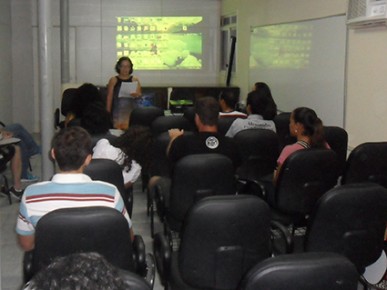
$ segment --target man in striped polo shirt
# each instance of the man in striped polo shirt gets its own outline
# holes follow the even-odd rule
[[[91,162],[91,138],[87,131],[79,127],[70,127],[62,130],[55,135],[52,141],[51,155],[58,165],[59,169],[59,173],[55,174],[51,180],[30,185],[25,190],[21,202],[17,221],[16,230],[19,242],[24,251],[31,251],[34,247],[34,237],[36,224],[43,215],[54,210],[62,208],[67,208],[97,206],[105,206],[114,208],[122,213],[127,220],[131,236],[133,240],[132,224],[119,191],[114,185],[104,182],[91,180],[87,175],[83,174],[83,170]]]

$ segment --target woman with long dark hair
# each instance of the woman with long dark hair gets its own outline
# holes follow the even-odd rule
[[[291,114],[289,127],[291,135],[297,138],[297,142],[293,144],[285,146],[282,151],[277,161],[277,167],[276,174],[282,165],[289,155],[296,151],[311,148],[330,148],[328,143],[326,142],[323,129],[323,123],[317,115],[315,111],[309,108],[305,107],[299,107],[294,110]]]
[[[150,153],[152,141],[152,135],[149,128],[139,126],[131,126],[124,134],[110,141],[104,138],[104,139],[99,140],[93,149],[93,158],[105,158],[113,160],[121,166],[125,185],[126,188],[130,188],[140,175],[142,170],[148,170],[150,163]]]

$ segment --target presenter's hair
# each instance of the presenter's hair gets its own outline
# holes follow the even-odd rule
[[[124,56],[120,58],[119,59],[116,64],[115,66],[115,70],[119,75],[120,71],[121,65],[123,61],[128,61],[130,63],[131,67],[130,72],[129,70],[129,74],[132,74],[133,72],[133,63],[129,57]]]

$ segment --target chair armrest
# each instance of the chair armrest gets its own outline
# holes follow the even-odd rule
[[[125,188],[125,194],[127,201],[128,208],[127,208],[130,218],[132,218],[133,206],[133,189],[132,187],[130,188]]]
[[[154,236],[153,247],[154,254],[158,273],[159,273],[161,283],[164,287],[167,283],[168,279],[170,275],[172,251],[169,240],[163,233],[159,232]]]
[[[23,275],[24,283],[27,283],[32,277],[34,273],[33,272],[33,259],[34,251],[32,250],[24,253],[23,262]]]
[[[169,200],[171,184],[171,180],[169,178],[161,177],[157,184],[155,186],[154,191],[154,195],[153,197],[156,202],[157,212],[161,221],[163,222],[165,215],[169,208]]]
[[[238,194],[250,194],[255,195],[265,200],[265,194],[266,192],[264,183],[261,182],[257,180],[251,180],[237,177],[237,190]]]
[[[273,254],[275,255],[292,253],[294,250],[294,241],[293,237],[286,227],[280,223],[272,220],[271,222],[272,236],[272,242]],[[285,244],[284,249],[279,247],[278,245],[278,241],[283,241]]]
[[[137,235],[136,234],[132,243],[133,251],[133,260],[135,261],[135,265],[136,273],[144,277],[146,273],[146,259],[145,244],[141,236]]]

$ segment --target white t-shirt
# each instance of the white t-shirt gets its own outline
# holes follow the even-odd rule
[[[103,138],[98,141],[93,149],[93,154],[92,159],[108,159],[112,160],[116,162],[120,165],[123,165],[124,160],[126,156],[122,150],[111,145],[108,140]],[[131,168],[128,172],[127,167],[122,170],[123,178],[125,184],[129,182],[133,183],[137,180],[141,173],[141,166],[134,160],[132,159]]]

